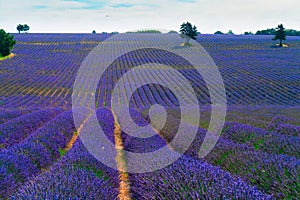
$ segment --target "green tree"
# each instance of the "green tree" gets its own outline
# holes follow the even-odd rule
[[[94,30],[93,29],[92,34],[96,34],[96,31]]]
[[[19,24],[17,27],[18,32],[21,33],[19,32],[23,31],[24,28],[23,25]]]
[[[276,30],[273,28],[270,29],[262,30],[257,31],[255,35],[275,35]]]
[[[24,32],[29,31],[30,27],[26,24],[25,23],[23,27],[23,31],[26,31]]]
[[[244,35],[252,35],[254,34],[250,31],[251,32],[244,32]]]
[[[16,43],[15,39],[14,41],[14,36],[13,36],[8,33],[7,33],[2,29],[0,29],[0,57],[4,57],[10,55],[11,51],[13,47]]]
[[[190,38],[191,38],[195,40],[197,35],[198,35],[197,27],[194,24],[194,27],[191,23],[187,22],[185,23],[183,23],[180,28],[180,31],[182,38],[186,38],[187,42],[186,42],[188,45]]]
[[[172,34],[173,34],[177,33],[177,31],[171,30],[167,33]]]
[[[230,35],[234,35],[233,31],[231,30],[229,30],[227,34]]]
[[[286,32],[286,36],[300,36],[300,31],[295,30],[291,29],[285,30]]]
[[[217,31],[213,34],[218,34],[223,35],[224,33],[220,31]]]
[[[276,35],[276,29],[272,28],[271,29],[261,30],[257,31],[256,34],[257,35]],[[285,31],[285,35],[288,36],[300,36],[300,31],[295,30],[291,29],[286,29]]]
[[[285,40],[286,40],[286,36],[285,27],[284,29],[283,24],[281,24],[276,28],[275,37],[274,36],[273,40],[280,40],[280,44],[279,44],[282,48],[283,44],[282,41]]]
[[[19,24],[17,27],[17,29],[19,33],[23,31],[25,31],[23,32],[29,31],[30,27],[26,24],[22,25],[23,24]]]
[[[149,29],[151,30],[139,30],[135,32],[137,33],[161,33],[161,31],[157,30],[153,30]]]

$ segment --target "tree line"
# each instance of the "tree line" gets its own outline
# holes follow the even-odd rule
[[[276,33],[276,29],[274,28],[268,28],[270,29],[262,30],[257,31],[255,35],[275,35]],[[286,36],[300,36],[300,31],[295,30],[291,29],[286,29],[285,32]]]
[[[300,31],[289,29],[286,30],[282,24],[281,24],[276,28],[268,29],[260,31],[257,31],[256,35],[274,35],[273,41],[274,40],[278,40],[280,41],[279,46],[284,46],[283,44],[283,40],[286,40],[286,36],[300,36]],[[4,57],[9,55],[13,47],[16,43],[13,36],[8,33],[7,33],[2,29],[0,29],[0,57]],[[198,34],[202,34],[201,33],[197,31],[197,27],[189,22],[185,22],[181,24],[180,29],[181,37],[186,40],[186,41],[185,45],[189,45],[189,43],[190,39],[191,39],[195,40]],[[25,31],[25,32],[29,30],[30,28],[27,24],[21,25],[23,24],[19,24],[17,27],[18,32]],[[161,33],[160,31],[152,30],[139,30],[141,31],[137,31],[137,33]],[[218,31],[214,34],[224,34],[220,31]],[[253,34],[251,32],[245,32],[245,35]],[[226,34],[234,34],[231,30]],[[171,31],[168,33],[178,33],[175,31]],[[96,34],[96,31],[93,31],[93,34]]]

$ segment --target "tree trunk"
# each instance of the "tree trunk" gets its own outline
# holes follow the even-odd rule
[[[282,41],[282,39],[280,39],[280,46],[282,47],[283,46]]]

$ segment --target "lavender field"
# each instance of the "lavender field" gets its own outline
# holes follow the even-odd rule
[[[153,172],[141,173],[129,173],[112,169],[100,162],[88,152],[79,136],[81,130],[75,127],[72,111],[72,100],[73,86],[80,66],[89,53],[99,44],[113,35],[107,34],[15,34],[16,44],[13,50],[14,57],[0,62],[0,199],[193,199],[300,199],[300,37],[287,37],[288,48],[273,48],[272,36],[236,35],[199,35],[197,41],[211,55],[218,68],[225,84],[227,103],[227,115],[222,134],[213,150],[204,158],[198,158],[198,152],[206,134],[211,114],[211,101],[208,89],[202,77],[176,56],[167,52],[150,49],[124,54],[116,60],[100,79],[95,94],[96,99],[95,106],[98,121],[106,135],[118,148],[118,139],[126,151],[137,152],[152,152],[168,144],[172,150],[183,154],[177,161],[167,167]],[[192,120],[183,122],[198,129],[196,138],[186,152],[181,152],[180,146],[169,145],[177,131],[181,115],[178,100],[168,88],[155,84],[145,85],[132,93],[128,103],[132,106],[131,115],[137,124],[149,124],[149,106],[156,104],[164,106],[169,120],[158,134],[148,139],[135,138],[120,130],[115,120],[111,106],[112,91],[120,77],[142,63],[153,61],[172,66],[182,73],[193,85],[200,107],[201,121],[196,123]],[[159,79],[157,72],[128,76],[128,81],[141,82],[147,78]],[[182,83],[172,83],[181,91],[188,90]],[[126,154],[119,159],[126,164]],[[87,119],[82,119],[82,127]],[[123,90],[132,90],[129,86]]]

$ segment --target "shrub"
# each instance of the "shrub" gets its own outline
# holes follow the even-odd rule
[[[4,57],[10,55],[11,51],[13,47],[16,43],[15,39],[14,41],[14,36],[13,36],[8,33],[7,33],[2,29],[0,29],[0,57]]]

